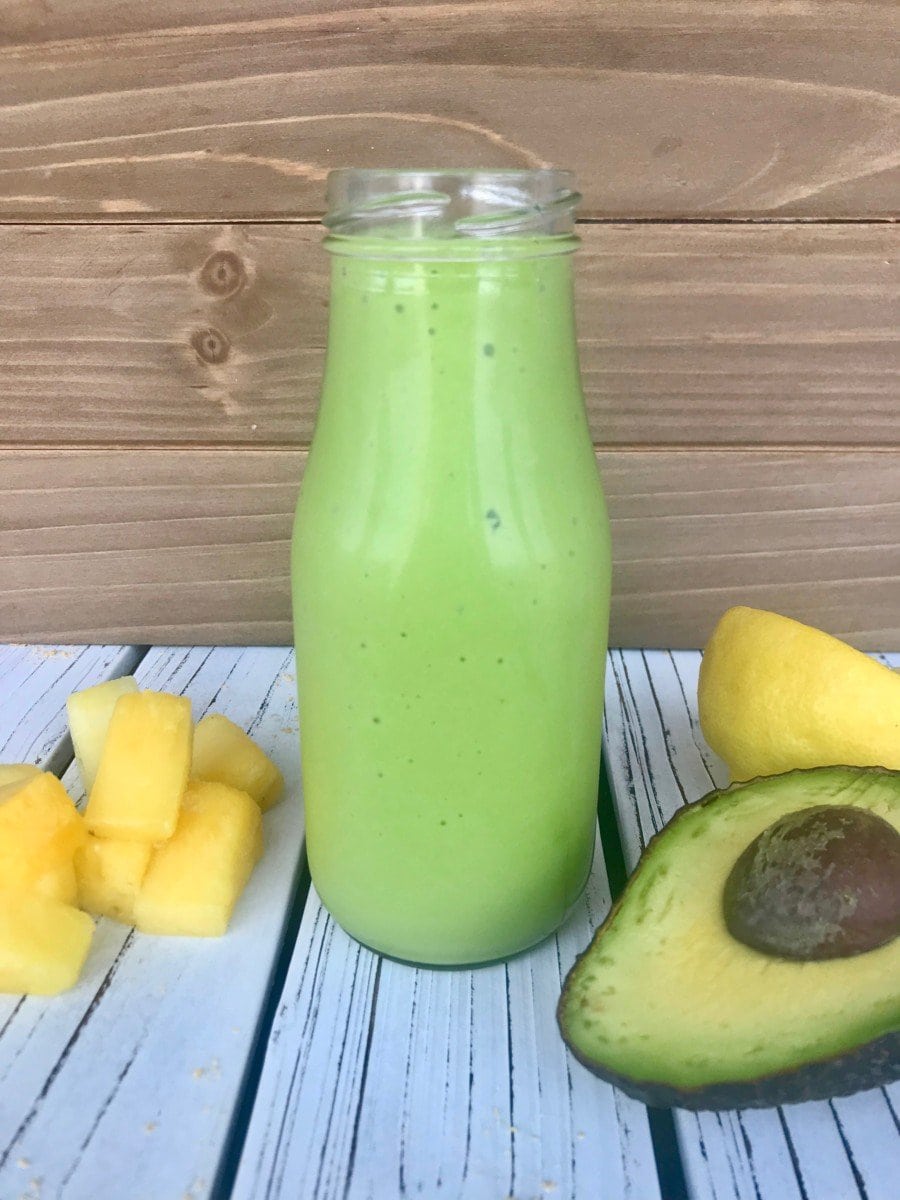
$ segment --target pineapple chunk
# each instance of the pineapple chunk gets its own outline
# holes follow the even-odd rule
[[[280,798],[285,783],[278,768],[239,726],[222,714],[209,714],[200,720],[195,729],[191,777],[195,780],[220,782],[250,794],[264,812],[273,806]]]
[[[77,981],[90,946],[94,927],[90,917],[76,908],[44,896],[29,894],[4,887],[0,892],[0,992],[54,995],[74,985]]]
[[[0,806],[7,801],[24,786],[24,781],[20,780],[15,782],[8,782],[0,787]]]
[[[7,796],[28,780],[42,773],[41,769],[31,764],[18,763],[6,764],[0,763],[0,802]]]
[[[187,788],[177,829],[172,839],[155,849],[134,906],[135,925],[146,933],[197,936],[218,936],[224,933],[236,902],[262,851],[261,811],[255,802],[247,793],[216,782],[193,782]]]
[[[75,865],[73,861],[69,861],[48,868],[40,873],[35,875],[33,883],[29,890],[68,905],[78,905],[78,888]]]
[[[192,743],[191,704],[186,697],[146,691],[121,696],[115,706],[96,777],[85,813],[88,830],[101,837],[154,842],[168,838],[175,832],[181,800],[188,780]]]
[[[133,676],[126,676],[110,680],[70,695],[67,700],[68,720],[77,764],[85,794],[89,796],[95,779],[109,725],[117,700],[123,695],[138,692],[138,686]]]
[[[73,863],[75,852],[85,839],[84,822],[60,781],[50,773],[41,773],[22,784],[7,785],[13,791],[0,806],[0,886],[18,891],[37,892],[66,903],[74,902],[76,893]]]
[[[128,924],[134,924],[134,903],[153,851],[152,845],[148,842],[128,841],[120,839],[99,839],[89,835],[86,843],[77,853],[75,858],[79,903],[83,909],[97,915],[104,915]]]

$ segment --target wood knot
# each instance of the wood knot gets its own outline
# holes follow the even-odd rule
[[[203,362],[213,365],[217,365],[226,361],[230,352],[230,343],[227,337],[218,330],[210,327],[196,330],[191,336],[190,344]]]
[[[242,288],[246,281],[246,273],[242,262],[238,255],[231,251],[224,250],[213,253],[200,269],[199,280],[201,287],[207,292],[220,298],[232,296]]]

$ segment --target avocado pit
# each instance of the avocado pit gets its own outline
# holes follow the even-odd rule
[[[758,835],[737,859],[726,881],[722,901],[725,923],[733,938],[756,950],[785,959],[809,961],[848,957],[874,950],[900,935],[900,834],[890,823],[863,808],[846,805],[817,805],[786,814]]]

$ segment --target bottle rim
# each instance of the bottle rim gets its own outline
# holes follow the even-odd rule
[[[575,210],[581,198],[574,188],[573,172],[557,168],[447,168],[393,169],[343,167],[329,172],[326,189],[327,211],[322,221],[329,231],[328,248],[335,249],[334,240],[363,238],[398,242],[419,241],[455,242],[456,246],[506,239],[548,239],[573,242]]]

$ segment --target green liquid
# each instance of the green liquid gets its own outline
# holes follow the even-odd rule
[[[326,907],[349,933],[372,948],[402,959],[433,964],[473,963],[505,957],[539,941],[558,926],[586,883],[594,843],[610,575],[608,525],[579,383],[568,254],[461,261],[428,261],[438,243],[416,243],[419,258],[334,257],[327,365],[321,407],[295,523],[292,570],[308,851],[313,882]]]

